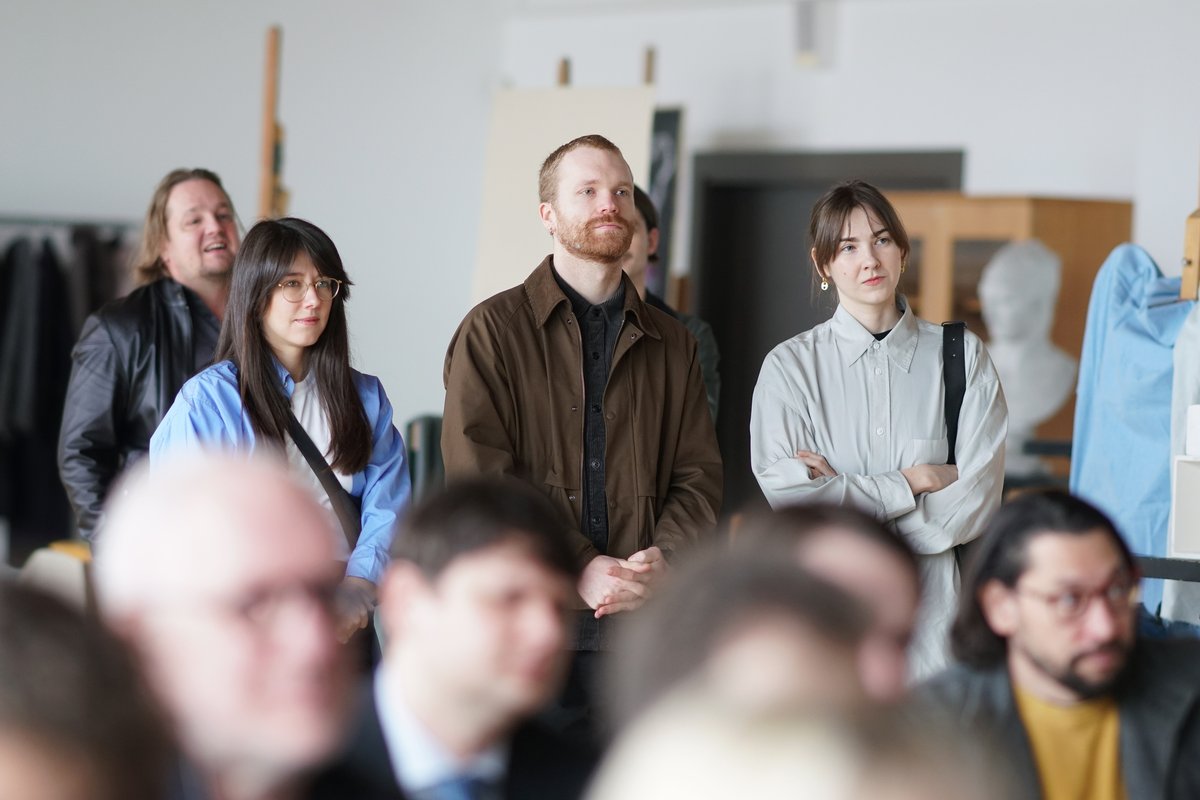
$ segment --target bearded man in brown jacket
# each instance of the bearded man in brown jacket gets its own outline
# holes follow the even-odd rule
[[[524,282],[481,303],[466,316],[450,344],[444,367],[446,393],[442,445],[447,478],[482,473],[514,474],[544,491],[562,512],[564,536],[569,538],[584,570],[578,585],[582,609],[575,647],[584,654],[608,649],[607,616],[639,608],[666,572],[668,561],[714,527],[720,509],[722,466],[693,337],[676,319],[644,303],[619,266],[632,238],[634,179],[617,146],[592,134],[567,142],[546,159],[539,174],[540,218],[553,239],[553,251]],[[572,683],[588,683],[595,659],[577,658]]]

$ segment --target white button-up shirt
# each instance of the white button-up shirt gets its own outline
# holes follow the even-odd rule
[[[765,359],[754,394],[751,421],[751,463],[758,481],[772,507],[810,502],[854,505],[893,525],[919,554],[924,590],[916,637],[910,654],[913,679],[923,678],[948,664],[947,634],[956,606],[957,569],[952,547],[976,538],[1000,502],[1008,416],[998,376],[979,338],[967,331],[964,343],[967,385],[960,413],[956,452],[959,480],[942,490],[915,497],[900,469],[921,464],[946,464],[947,455],[941,327],[916,318],[902,300],[903,315],[891,332],[880,342],[840,305],[831,319],[778,345]],[[794,456],[799,449],[821,453],[837,476],[810,478],[806,465]]]

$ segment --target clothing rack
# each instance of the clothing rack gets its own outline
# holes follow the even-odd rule
[[[0,214],[0,226],[7,227],[70,227],[87,226],[101,228],[113,228],[123,230],[133,230],[140,227],[140,223],[128,220],[110,220],[47,216],[18,215],[12,216]]]

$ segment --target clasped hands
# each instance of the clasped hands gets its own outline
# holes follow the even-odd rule
[[[667,563],[660,548],[653,546],[637,552],[624,559],[601,555],[592,559],[584,569],[578,584],[579,593],[590,608],[594,609],[594,617],[598,619],[608,615],[637,609],[650,597],[657,582],[667,571]]]

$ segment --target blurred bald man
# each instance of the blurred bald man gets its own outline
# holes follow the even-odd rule
[[[351,680],[343,649],[336,643],[332,605],[339,580],[326,516],[305,489],[295,484],[282,463],[207,454],[168,463],[132,475],[109,508],[107,528],[96,557],[97,592],[104,617],[134,647],[147,678],[171,718],[182,753],[175,797],[229,800],[299,800],[303,798],[368,797],[347,770],[328,764],[338,750],[348,722]]]

